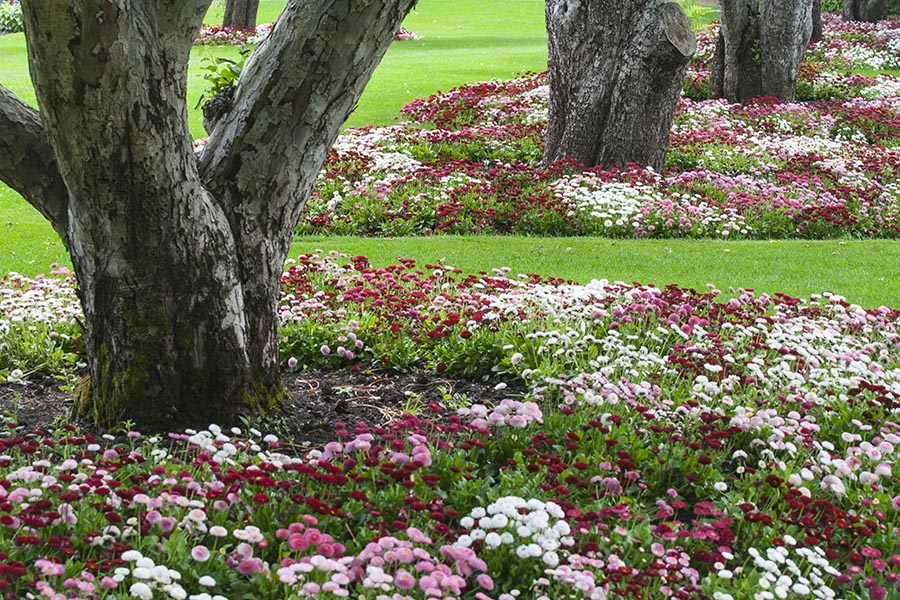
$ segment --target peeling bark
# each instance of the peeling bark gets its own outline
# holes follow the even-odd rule
[[[79,406],[99,424],[112,427],[127,417],[143,425],[205,424],[243,412],[259,412],[278,400],[283,391],[280,381],[276,308],[280,277],[292,234],[315,177],[341,125],[414,0],[328,0],[290,2],[272,40],[264,43],[246,68],[235,94],[235,108],[221,121],[202,161],[193,152],[185,102],[187,66],[192,41],[210,1],[124,3],[107,0],[22,0],[30,65],[41,113],[31,110],[0,87],[0,178],[14,186],[58,228],[72,257],[85,316],[90,381],[80,387]]]
[[[760,96],[772,96],[786,102],[794,101],[797,76],[813,27],[813,0],[717,0],[721,24],[711,68],[709,94],[710,98],[724,98],[736,102]]]
[[[631,0],[626,2],[562,0],[546,0],[546,16],[548,33],[550,94],[548,124],[543,162],[545,166],[564,158],[571,158],[587,166],[601,165],[605,168],[620,168],[631,162],[659,169],[663,166],[674,109],[680,95],[687,66],[696,50],[696,41],[685,13],[677,4],[663,0]]]

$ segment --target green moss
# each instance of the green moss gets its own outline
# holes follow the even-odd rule
[[[100,360],[97,371],[103,375],[101,385],[94,385],[87,376],[76,385],[75,396],[76,414],[89,419],[99,427],[107,429],[118,427],[126,420],[142,427],[193,426],[203,427],[214,422],[229,422],[239,415],[263,416],[286,397],[286,391],[278,372],[266,373],[244,368],[238,376],[229,376],[219,369],[170,371],[164,382],[158,371],[149,361],[131,361],[121,374],[117,374],[107,352],[101,350],[95,360]]]
[[[167,306],[166,297],[140,298],[132,309],[121,311],[122,323],[101,323],[93,330],[101,337],[93,343],[92,381],[81,381],[77,394],[77,409],[80,415],[107,429],[117,427],[126,420],[146,429],[196,427],[205,427],[212,423],[233,422],[238,415],[259,415],[269,410],[287,395],[276,364],[270,368],[254,368],[242,363],[241,353],[221,339],[209,339],[200,324],[189,318],[175,319],[162,307]],[[120,354],[114,356],[111,351],[114,342]],[[204,357],[200,365],[195,364],[196,355]],[[121,296],[115,294],[116,302],[123,302]],[[121,305],[111,311],[119,312]]]
[[[279,373],[273,377],[263,376],[261,379],[258,375],[254,378],[249,380],[250,384],[243,387],[238,394],[238,398],[235,405],[256,416],[264,416],[268,411],[282,402],[287,396],[287,392]]]
[[[88,418],[99,427],[110,428],[120,425],[126,419],[133,422],[154,424],[163,423],[173,413],[171,404],[159,396],[147,401],[150,379],[150,371],[148,360],[131,359],[121,374],[116,374],[116,368],[111,356],[106,348],[99,348],[93,359],[95,365],[94,372],[104,374],[98,382],[92,381],[87,377],[83,378],[76,387],[76,406],[79,414]]]

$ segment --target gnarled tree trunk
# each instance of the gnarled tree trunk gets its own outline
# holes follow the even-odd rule
[[[618,169],[630,162],[659,169],[663,166],[674,110],[681,93],[686,68],[696,50],[696,41],[687,16],[677,4],[663,0],[590,1],[584,0],[546,0],[546,16],[549,44],[549,70],[550,92],[548,123],[543,161],[545,166],[564,158],[571,158],[584,165]]]
[[[888,10],[887,0],[843,0],[842,9],[843,21],[855,21],[876,22],[887,18]]]
[[[734,102],[761,96],[771,96],[787,102],[794,101],[799,68],[812,32],[812,0],[717,0],[721,24],[711,68],[709,94],[710,98],[725,98]]]
[[[226,5],[223,18],[223,27],[232,27],[246,29],[255,28],[258,9],[259,4],[259,0],[226,0]]]
[[[80,388],[81,409],[103,426],[114,426],[127,418],[141,425],[205,424],[271,406],[284,393],[280,378],[276,309],[281,273],[294,229],[324,157],[414,0],[290,0],[271,34],[245,66],[229,112],[218,122],[201,157],[193,152],[185,104],[187,66],[191,45],[210,0],[123,3],[106,0],[23,0],[30,67],[41,112],[33,111],[0,87],[0,176],[50,219],[72,257],[85,316],[90,385]]]

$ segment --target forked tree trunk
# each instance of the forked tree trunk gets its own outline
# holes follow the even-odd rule
[[[72,256],[85,318],[90,383],[79,388],[80,409],[102,426],[115,426],[127,418],[142,426],[202,425],[265,409],[282,397],[276,312],[280,277],[295,226],[328,149],[414,0],[290,0],[271,34],[245,66],[230,109],[214,129],[202,158],[194,155],[185,106],[187,66],[192,42],[210,0],[121,4],[107,0],[23,0],[30,68],[41,112],[34,111],[0,87],[0,177],[21,193],[51,221]]]
[[[887,0],[843,0],[842,9],[843,21],[855,21],[876,22],[887,18],[888,10]]]
[[[258,9],[259,4],[259,0],[226,0],[226,3],[223,20],[223,27],[232,27],[246,29],[255,28]]]
[[[812,0],[717,0],[721,24],[711,67],[709,94],[710,98],[724,98],[736,102],[760,96],[771,96],[786,102],[794,101],[799,68],[812,32]]]
[[[620,168],[631,162],[658,169],[663,167],[674,110],[681,93],[686,68],[696,50],[696,41],[687,16],[677,4],[664,0],[548,0],[545,5],[549,53],[548,61],[550,89],[548,124],[543,161],[544,166],[568,157],[584,165]]]

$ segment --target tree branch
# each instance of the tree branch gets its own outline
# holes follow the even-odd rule
[[[0,85],[0,179],[20,194],[48,220],[66,244],[68,236],[68,194],[49,144],[44,134],[39,113],[19,100],[12,92]]]
[[[159,26],[160,33],[166,33],[172,31],[176,31],[187,39],[192,42],[198,33],[204,18],[213,0],[159,0],[160,9],[158,13],[162,21]]]
[[[215,127],[201,160],[201,174],[207,187],[225,204],[224,209],[241,223],[234,223],[236,231],[251,231],[263,236],[281,236],[283,228],[295,225],[322,162],[405,16],[417,0],[290,0],[267,40],[262,43],[243,70],[231,109]]]

